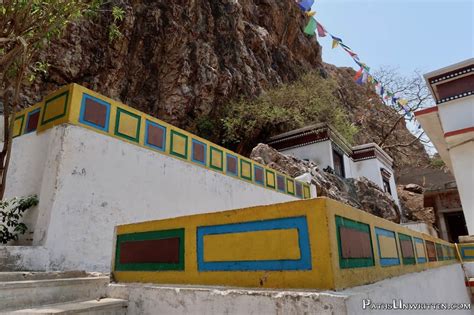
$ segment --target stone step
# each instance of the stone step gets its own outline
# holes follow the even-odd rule
[[[0,282],[0,310],[5,311],[10,310],[21,309],[43,305],[95,299],[106,296],[106,289],[109,282],[109,277],[105,276],[99,276],[97,277],[87,277],[56,279],[38,280],[12,281]]]
[[[7,314],[77,314],[100,315],[127,315],[127,301],[122,299],[104,298],[102,299],[93,300],[56,304],[46,305],[39,307],[18,310],[4,313]]]
[[[38,280],[56,279],[73,278],[93,276],[97,274],[91,274],[84,271],[63,271],[41,272],[17,271],[10,271],[6,272],[0,272],[0,282],[13,281]]]

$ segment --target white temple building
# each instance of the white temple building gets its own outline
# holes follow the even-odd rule
[[[282,153],[292,155],[300,159],[312,161],[319,165],[321,169],[331,168],[335,174],[344,178],[358,178],[365,177],[375,183],[384,191],[390,194],[398,206],[400,206],[397,192],[393,169],[393,159],[375,143],[370,143],[351,147],[347,142],[332,126],[325,123],[319,123],[275,136],[269,139],[268,144]]]
[[[460,195],[464,215],[469,234],[474,235],[474,57],[462,62],[428,73],[424,75],[426,81],[436,102],[436,106],[417,111],[415,115],[441,157],[455,177]]]

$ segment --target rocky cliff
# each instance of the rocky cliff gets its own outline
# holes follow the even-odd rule
[[[320,46],[314,38],[309,38],[302,31],[307,20],[292,0],[196,0],[168,1],[122,0],[119,5],[125,9],[125,18],[119,25],[122,37],[110,42],[108,38],[108,26],[113,19],[106,6],[100,15],[93,19],[75,23],[69,26],[63,39],[54,41],[41,57],[51,65],[47,74],[38,77],[33,84],[22,96],[23,105],[33,104],[48,92],[70,82],[76,82],[190,131],[199,133],[198,121],[211,121],[215,129],[213,141],[220,142],[222,108],[229,100],[242,97],[253,98],[265,91],[282,83],[292,82],[308,71],[317,71],[324,77],[331,77],[337,79],[338,87],[334,92],[343,102],[352,121],[360,130],[356,137],[356,143],[377,142],[383,137],[382,117],[397,117],[395,111],[382,105],[377,96],[366,87],[360,87],[353,82],[354,70],[345,68],[338,68],[322,63]],[[395,158],[397,167],[427,164],[428,158],[419,142],[409,147],[387,149]],[[401,122],[390,141],[404,143],[414,138]]]
[[[259,144],[252,150],[251,157],[254,160],[293,177],[305,175],[306,178],[302,179],[316,186],[318,196],[325,196],[339,201],[372,214],[397,223],[401,223],[401,212],[397,205],[390,195],[382,191],[376,184],[365,178],[358,179],[348,178],[343,178],[326,172],[320,169],[318,165],[311,161],[306,161],[298,159],[293,156],[283,154],[265,144]]]

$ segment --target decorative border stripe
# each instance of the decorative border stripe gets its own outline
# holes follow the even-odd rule
[[[257,221],[220,225],[197,227],[197,249],[198,271],[267,271],[300,270],[312,270],[310,243],[306,217],[295,217]],[[294,260],[284,259],[286,260],[237,261],[208,262],[204,261],[204,236],[209,235],[238,233],[256,231],[279,230],[291,229],[297,229],[300,252],[300,259]]]
[[[25,134],[25,125],[28,115],[34,115],[39,109],[40,121],[36,133],[42,132],[59,124],[70,124],[80,126],[121,140],[125,140],[141,147],[160,152],[169,156],[176,157],[206,168],[206,169],[220,172],[268,189],[276,189],[278,172],[266,166],[239,155],[231,151],[162,121],[76,84],[70,84],[47,96],[45,102],[41,102],[16,113],[17,125],[14,136],[19,136]],[[208,148],[213,147],[223,153],[221,167],[216,162],[210,165],[209,151],[206,152],[206,164],[198,163],[189,156],[193,140],[204,143]],[[310,198],[310,191],[302,181],[303,194],[296,193],[287,192],[286,179],[294,180],[285,174],[279,174],[284,189],[276,190],[287,195],[308,199]],[[186,141],[184,147],[176,147],[176,135],[182,135]],[[264,170],[264,183],[253,173],[260,168]],[[266,177],[270,174],[274,174],[276,182],[271,181]],[[86,100],[92,107],[92,112],[86,111]],[[229,167],[228,159],[236,164],[235,168]],[[91,104],[89,100],[93,101],[99,104]],[[106,108],[99,107],[103,104]],[[247,169],[242,169],[243,165]]]

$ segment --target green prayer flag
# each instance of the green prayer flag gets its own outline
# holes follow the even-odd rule
[[[316,20],[312,18],[310,18],[310,19],[304,30],[304,33],[311,36],[315,35],[315,33],[317,25]]]

